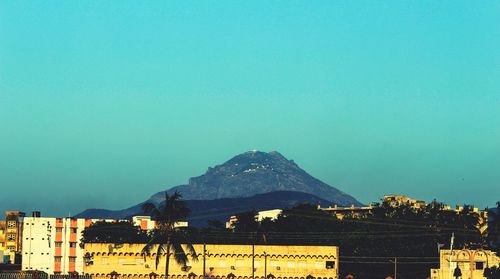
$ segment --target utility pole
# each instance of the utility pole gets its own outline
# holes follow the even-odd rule
[[[450,244],[450,249],[449,266],[449,279],[453,278],[452,277],[452,257],[453,251],[454,237],[454,233],[452,233]]]
[[[264,252],[264,261],[265,259],[264,266],[264,279],[267,279],[267,255],[265,251]]]
[[[254,259],[255,261],[255,244],[252,244],[252,279],[255,279],[255,270],[254,266],[255,262]]]
[[[397,279],[397,257],[395,257],[394,260],[394,279]]]
[[[206,245],[204,242],[203,247],[203,279],[207,278],[206,277]]]

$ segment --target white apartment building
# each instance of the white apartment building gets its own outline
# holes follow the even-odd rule
[[[25,217],[24,221],[22,259],[22,270],[28,271],[35,270],[42,271],[51,274],[65,274],[77,272],[80,273],[83,271],[83,261],[84,249],[80,247],[81,237],[81,232],[93,222],[89,219],[63,218],[33,217]]]
[[[83,245],[81,245],[82,231],[93,223],[99,221],[114,222],[119,220],[105,219],[107,220],[96,219],[58,218],[52,217],[24,217],[24,228],[22,236],[23,245],[22,250],[22,270],[27,271],[37,270],[45,272],[49,274],[56,274],[83,273],[84,253]]]

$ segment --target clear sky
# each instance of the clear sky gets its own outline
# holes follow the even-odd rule
[[[271,1],[122,1],[0,1],[0,209],[41,210],[44,214],[59,215],[75,214],[89,207],[119,209],[142,201],[157,191],[187,182],[189,177],[203,174],[207,168],[248,150],[278,151],[296,162],[309,173],[367,203],[378,200],[386,193],[399,193],[426,200],[435,198],[453,205],[471,203],[481,207],[492,206],[500,197],[500,1]]]

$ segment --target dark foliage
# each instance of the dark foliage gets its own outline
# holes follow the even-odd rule
[[[109,222],[101,221],[93,224],[87,228],[83,231],[83,235],[82,242],[87,243],[146,243],[150,240],[150,236],[146,232],[142,231],[139,227],[133,225],[129,222],[124,221],[114,222]]]

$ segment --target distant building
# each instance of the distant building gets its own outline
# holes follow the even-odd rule
[[[152,220],[150,216],[133,216],[132,218],[132,222],[134,226],[138,226],[139,227],[143,230],[152,230],[156,228],[156,221]],[[188,227],[188,222],[186,221],[182,221],[180,222],[176,222],[173,227]]]
[[[317,208],[333,215],[338,219],[342,219],[347,216],[349,217],[356,218],[361,218],[366,217],[371,213],[373,208],[374,208],[372,205],[359,207],[356,207],[353,205],[349,207],[339,207],[336,205],[332,207],[323,208],[319,207]]]
[[[233,278],[238,279],[255,277],[261,279],[271,275],[275,278],[305,278],[310,275],[316,278],[338,279],[339,255],[339,248],[335,246],[285,246],[263,245],[233,245],[215,244],[209,245],[195,244],[194,247],[198,257],[198,261],[193,261],[191,255],[188,255],[188,266],[179,266],[174,259],[170,259],[170,279],[179,279],[183,278],[200,279],[205,275],[211,278]],[[119,274],[121,278],[144,278],[154,273],[158,274],[158,278],[164,278],[165,258],[161,259],[157,269],[155,264],[156,252],[145,258],[141,251],[145,244],[125,244],[91,243],[85,245],[86,261],[84,267],[84,273],[96,278],[105,278],[110,276],[113,272]]]
[[[494,252],[487,250],[470,250],[466,249],[462,250],[453,250],[450,256],[450,250],[440,250],[440,268],[431,269],[430,274],[431,279],[447,279],[451,277],[454,278],[453,273],[458,266],[462,275],[461,278],[467,278],[471,279],[486,278],[484,275],[485,269],[500,265],[500,259]],[[451,255],[451,261],[449,260]]]
[[[428,205],[425,201],[413,199],[406,196],[398,195],[385,195],[383,199],[384,202],[386,202],[392,206],[399,206],[407,204],[415,208],[423,208]]]
[[[376,205],[372,204],[367,206],[360,206],[340,207],[336,205],[322,208],[318,206],[318,208],[335,216],[339,219],[342,219],[346,217],[357,218],[364,218],[369,216]],[[385,195],[381,201],[395,207],[403,205],[409,205],[413,208],[418,209],[422,209],[429,205],[425,201],[413,199],[409,197],[401,195]],[[477,227],[481,233],[485,232],[487,230],[488,218],[488,210],[480,210],[474,207],[472,211],[478,214],[479,220]],[[464,210],[463,206],[452,207],[445,204],[443,210],[448,211],[453,211],[458,214]]]
[[[8,263],[16,264],[16,255],[19,255],[22,249],[22,242],[21,237],[23,229],[23,217],[26,215],[20,211],[6,211],[5,213],[6,219],[0,221],[0,250],[3,251],[3,257],[8,256]]]
[[[270,210],[266,210],[257,212],[255,216],[255,220],[259,222],[266,218],[271,218],[269,219],[273,220],[277,219],[280,214],[282,213],[282,209],[274,209]],[[234,227],[234,223],[238,220],[236,215],[232,215],[234,216],[231,216],[228,222],[226,222],[226,228],[230,229]]]

